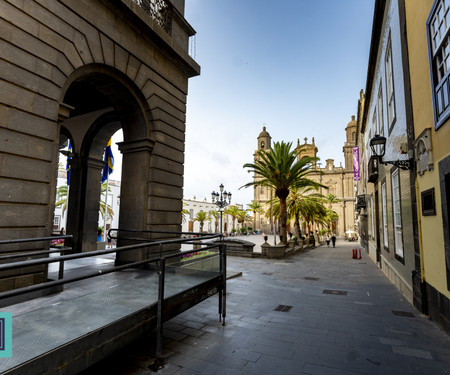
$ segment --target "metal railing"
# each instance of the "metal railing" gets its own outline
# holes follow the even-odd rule
[[[222,284],[218,291],[219,295],[219,319],[225,326],[226,310],[226,247],[222,243],[204,242],[223,237],[219,234],[191,233],[156,231],[147,231],[112,229],[107,234],[113,239],[120,241],[133,241],[138,243],[119,247],[74,254],[62,255],[73,248],[65,247],[53,250],[49,244],[49,250],[29,251],[22,249],[1,251],[2,245],[13,245],[34,242],[42,242],[47,243],[57,239],[72,239],[70,235],[9,240],[0,241],[0,260],[10,260],[33,256],[43,256],[37,259],[21,260],[0,264],[0,272],[5,271],[40,265],[46,265],[59,262],[58,280],[48,281],[43,283],[6,291],[0,293],[0,300],[79,281],[100,276],[130,268],[134,268],[145,265],[154,264],[159,277],[158,288],[157,323],[157,335],[156,356],[159,361],[162,354],[163,313],[166,269],[166,262],[180,257],[181,252],[176,252],[172,249],[163,250],[164,245],[189,244],[200,246],[200,249],[185,250],[182,254],[190,254],[198,251],[211,250],[217,250],[220,258],[220,267],[219,272]],[[90,272],[77,276],[64,278],[64,265],[66,261],[94,257],[114,253],[119,254],[128,251],[158,247],[159,252],[153,253],[147,250],[145,259],[120,265],[94,272]],[[181,237],[179,238],[165,239],[168,235]],[[197,236],[193,238],[180,238],[189,235]],[[48,256],[55,253],[62,253],[58,256]]]
[[[168,2],[164,0],[131,0],[138,5],[163,29],[166,33],[171,34],[172,26],[173,10],[173,6]]]

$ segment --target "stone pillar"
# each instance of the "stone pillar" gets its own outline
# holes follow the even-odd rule
[[[104,161],[92,158],[88,158],[86,161],[86,179],[85,202],[82,245],[82,252],[97,250],[97,233],[99,225],[99,208],[101,196],[101,173],[105,164]]]
[[[119,229],[147,230],[148,221],[150,165],[154,142],[149,139],[127,142],[123,142],[118,145],[120,150],[123,155],[122,168],[121,202],[120,207]],[[116,257],[116,264],[121,264],[128,263],[145,259],[147,250],[143,250],[135,250],[124,253],[118,253]],[[137,243],[121,240],[118,245],[121,246]]]
[[[101,187],[101,172],[104,164],[102,160],[92,158],[88,158],[83,160],[76,155],[71,158],[71,179],[69,189],[69,196],[67,218],[67,233],[73,235],[73,239],[72,246],[75,252],[89,251],[96,250],[99,208]]]

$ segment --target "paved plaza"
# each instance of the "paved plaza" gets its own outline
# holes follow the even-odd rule
[[[363,253],[363,259],[352,260],[352,250],[357,244],[338,240],[336,248],[322,246],[282,260],[255,259],[228,257],[229,275],[235,275],[242,271],[242,276],[230,279],[228,283],[226,327],[222,326],[218,320],[217,296],[212,297],[168,322],[164,327],[164,367],[157,372],[165,375],[204,374],[259,374],[294,374],[327,375],[360,374],[431,375],[450,374],[450,338],[434,323],[418,313],[387,279],[379,268]],[[151,365],[154,359],[154,335],[150,334],[142,340],[84,372],[85,375],[107,371],[111,374],[152,374]],[[249,236],[259,245],[261,236]]]

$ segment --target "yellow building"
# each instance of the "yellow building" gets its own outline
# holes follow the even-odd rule
[[[421,264],[419,279],[426,300],[425,310],[431,318],[439,322],[446,330],[450,331],[450,230],[449,224],[450,214],[450,106],[449,102],[450,52],[448,46],[450,35],[450,6],[448,1],[438,0],[407,0],[405,4],[406,24],[409,60],[409,66],[414,125],[414,156],[417,175],[415,183],[416,188]]]
[[[339,217],[338,221],[333,224],[332,230],[339,236],[344,237],[346,231],[355,230],[354,202],[355,198],[354,191],[353,172],[352,149],[355,144],[356,136],[356,125],[355,116],[352,116],[352,120],[346,125],[346,141],[343,147],[345,161],[345,165],[335,166],[333,159],[327,159],[325,167],[321,167],[320,162],[315,165],[317,172],[309,176],[329,188],[327,189],[321,188],[319,192],[326,195],[331,193],[339,199],[339,203],[333,203],[331,208],[338,213]],[[254,200],[262,204],[266,213],[270,208],[269,202],[271,198],[271,190],[264,187],[256,187],[254,190]],[[317,156],[318,150],[313,137],[311,144],[307,142],[307,138],[304,138],[304,143],[300,144],[299,139],[297,142],[298,158],[305,156]],[[254,160],[257,161],[257,152],[260,150],[269,150],[271,145],[271,137],[264,126],[262,131],[258,137],[258,148],[254,155]],[[273,231],[273,224],[264,214],[256,213],[256,229],[268,233]],[[255,176],[255,180],[261,177]]]

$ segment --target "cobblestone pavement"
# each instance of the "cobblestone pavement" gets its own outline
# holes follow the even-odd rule
[[[227,311],[226,326],[222,326],[218,319],[217,295],[205,301],[168,322],[164,325],[164,367],[157,372],[164,375],[207,374],[259,374],[300,374],[321,375],[360,374],[431,375],[450,374],[450,338],[437,325],[418,313],[365,254],[361,260],[352,260],[352,250],[356,244],[338,241],[336,248],[319,247],[282,260],[253,259],[228,257],[229,272],[242,272],[243,276],[228,280]],[[110,374],[152,374],[151,364],[154,359],[154,334],[149,334],[144,339],[83,373],[87,375],[106,371]]]

